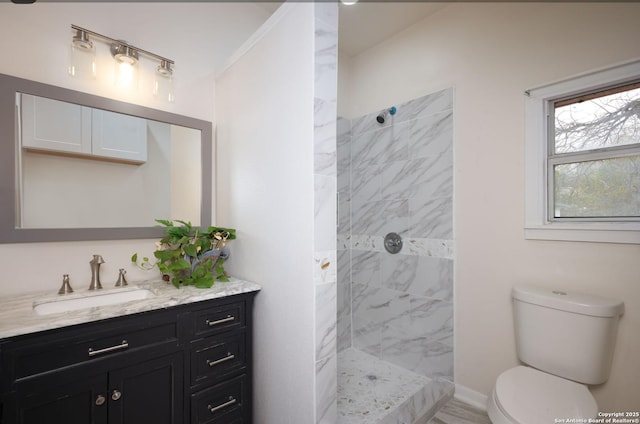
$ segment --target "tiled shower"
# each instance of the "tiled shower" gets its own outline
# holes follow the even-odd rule
[[[387,423],[391,424],[425,422],[453,392],[453,300],[454,268],[453,199],[453,89],[446,89],[396,106],[396,114],[387,116],[383,125],[375,119],[380,110],[352,120],[338,118],[337,157],[338,209],[338,290],[337,296],[338,396],[338,423],[343,424]],[[383,248],[383,238],[392,231],[403,238],[403,249],[397,254],[390,254]]]

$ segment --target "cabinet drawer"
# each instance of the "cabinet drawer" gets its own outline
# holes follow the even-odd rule
[[[15,382],[59,369],[92,361],[98,361],[103,358],[116,356],[120,353],[138,351],[145,348],[165,343],[178,346],[178,327],[175,315],[153,319],[145,317],[144,322],[133,325],[119,325],[115,323],[110,325],[102,323],[83,325],[71,331],[61,332],[55,331],[50,334],[23,338],[5,345],[2,354],[3,369],[7,371],[12,377],[10,382]]]
[[[241,301],[195,311],[193,315],[193,333],[196,338],[208,337],[222,332],[245,327],[246,321],[245,313],[246,307],[244,301]]]
[[[220,384],[204,390],[192,395],[192,424],[219,423],[226,423],[230,422],[235,423],[249,423],[248,415],[249,401],[249,387],[246,375],[242,375],[225,383]]]
[[[246,337],[244,332],[224,337],[214,337],[206,340],[191,349],[191,386],[203,383],[217,382],[236,372],[246,367]]]

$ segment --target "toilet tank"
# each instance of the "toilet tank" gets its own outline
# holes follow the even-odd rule
[[[520,360],[537,369],[565,378],[586,384],[600,384],[608,379],[613,355],[619,318],[624,313],[624,302],[590,295],[526,286],[516,286],[512,291],[517,354]]]

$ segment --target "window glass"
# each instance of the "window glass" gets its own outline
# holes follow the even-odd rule
[[[554,116],[555,120],[555,139],[554,150],[556,154],[574,152],[640,143],[640,83],[635,83],[607,90],[555,102]]]
[[[562,219],[566,218],[600,220],[620,219],[631,220],[640,218],[640,83],[634,82],[595,91],[550,102],[554,119],[553,135],[548,153],[548,169],[551,170],[549,192],[550,219]]]
[[[556,218],[598,218],[609,217],[613,218],[634,217],[640,216],[640,155],[601,160],[568,163],[554,166],[554,214]]]

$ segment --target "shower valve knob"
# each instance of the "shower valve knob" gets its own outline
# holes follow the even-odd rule
[[[402,248],[403,244],[402,239],[397,233],[392,233],[387,234],[384,239],[384,246],[387,251],[392,254],[396,254],[400,252]]]

